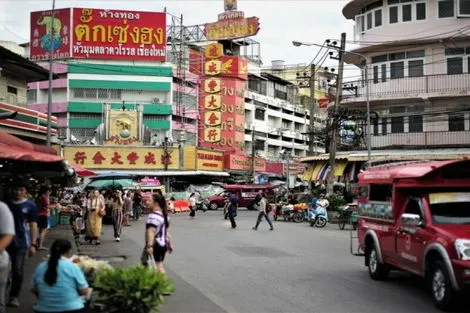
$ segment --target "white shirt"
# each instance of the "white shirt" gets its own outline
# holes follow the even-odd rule
[[[167,244],[167,230],[165,224],[165,220],[161,212],[151,212],[148,216],[146,222],[147,229],[149,227],[155,227],[156,229],[155,241],[162,247],[165,247]]]

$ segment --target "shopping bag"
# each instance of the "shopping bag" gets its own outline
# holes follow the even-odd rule
[[[153,255],[148,255],[147,261],[147,265],[149,269],[156,269],[156,263]]]

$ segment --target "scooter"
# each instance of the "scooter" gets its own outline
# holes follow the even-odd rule
[[[327,225],[328,221],[328,215],[326,209],[320,207],[316,207],[316,208],[312,210],[311,208],[309,211],[309,222],[311,227],[314,227],[323,228]]]
[[[196,210],[203,210],[201,211],[206,212],[208,210],[210,203],[207,199],[203,198],[199,198],[196,203]]]

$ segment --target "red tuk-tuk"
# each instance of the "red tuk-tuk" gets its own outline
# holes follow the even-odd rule
[[[426,278],[434,301],[437,307],[444,310],[450,309],[459,301],[456,301],[470,285],[470,159],[426,162],[414,162],[387,164],[368,168],[359,175],[360,190],[358,195],[359,217],[357,233],[359,241],[359,246],[365,256],[365,263],[373,280],[386,279],[391,271],[396,269],[406,271]]]

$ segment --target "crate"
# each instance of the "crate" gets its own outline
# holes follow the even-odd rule
[[[71,216],[68,214],[62,214],[64,213],[60,214],[59,223],[61,225],[70,225],[70,220]]]

